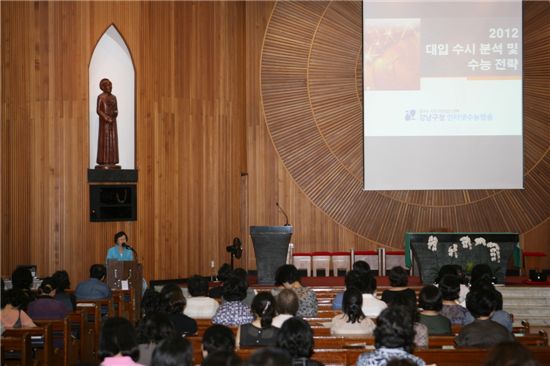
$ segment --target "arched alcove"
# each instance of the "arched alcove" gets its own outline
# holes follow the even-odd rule
[[[97,101],[97,96],[102,93],[99,87],[100,80],[107,77],[112,83],[112,94],[116,96],[118,105],[118,112],[117,123],[118,133],[119,165],[124,169],[135,169],[135,69],[130,51],[121,35],[112,23],[98,41],[90,59],[89,72],[89,168],[93,169],[96,164],[98,141],[98,133],[99,119],[96,111]]]

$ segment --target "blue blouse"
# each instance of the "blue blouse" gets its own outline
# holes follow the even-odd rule
[[[119,251],[119,249],[118,245],[115,245],[108,250],[106,260],[130,261],[134,260],[134,258],[133,251],[129,249],[125,248],[123,248],[123,250],[122,255]]]

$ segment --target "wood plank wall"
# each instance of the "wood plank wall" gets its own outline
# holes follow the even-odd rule
[[[42,276],[62,267],[68,270],[74,282],[86,277],[89,264],[102,261],[115,231],[126,230],[144,262],[146,279],[183,277],[195,273],[210,274],[210,259],[217,265],[228,259],[224,247],[237,235],[245,240],[246,255],[238,264],[254,269],[254,255],[246,233],[249,225],[280,224],[284,222],[274,203],[279,202],[289,213],[295,229],[294,242],[305,250],[326,249],[373,248],[380,245],[397,247],[400,242],[363,235],[341,224],[318,206],[296,182],[274,146],[265,120],[260,73],[266,31],[274,10],[273,2],[160,2],[2,2],[2,88],[0,208],[2,275],[9,274],[17,263],[37,263]],[[129,223],[89,223],[88,218],[88,185],[86,178],[88,155],[87,67],[95,43],[111,23],[115,24],[125,39],[133,55],[136,69],[137,125],[138,221]],[[532,21],[530,51],[526,49],[526,56],[534,59],[533,73],[544,73],[526,96],[534,101],[528,120],[539,125],[539,133],[548,134],[548,111],[542,100],[548,100],[548,41],[548,32],[539,35],[535,30],[545,28],[541,21],[548,12],[534,3],[527,10],[526,19]],[[548,211],[522,214],[528,221],[522,230],[525,245],[530,248],[550,246]],[[430,228],[437,222],[428,216],[414,218],[420,227]],[[528,155],[539,156],[546,146],[536,144]],[[399,238],[403,233],[395,228],[390,237]]]
[[[218,265],[226,260],[224,247],[236,236],[240,236],[240,172],[245,170],[245,153],[244,4],[236,2],[2,2],[2,205],[2,274],[9,274],[17,263],[36,263],[42,276],[62,268],[68,270],[74,282],[86,277],[91,263],[103,262],[114,233],[119,230],[127,231],[143,262],[146,278],[174,278],[205,271],[212,259]],[[136,112],[138,188],[138,221],[125,223],[90,223],[88,219],[88,186],[86,173],[88,158],[88,65],[96,42],[113,22],[131,49],[136,71]]]

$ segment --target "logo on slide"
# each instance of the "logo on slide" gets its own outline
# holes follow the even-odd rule
[[[408,121],[415,120],[415,118],[416,110],[406,110],[405,113],[405,120]]]

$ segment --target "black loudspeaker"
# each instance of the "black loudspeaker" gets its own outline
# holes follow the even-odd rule
[[[529,279],[534,282],[545,282],[547,281],[547,277],[546,273],[542,272],[539,272],[535,270],[530,270],[529,273]]]
[[[137,195],[135,183],[128,185],[90,185],[90,221],[94,222],[115,221],[135,221],[137,218]]]

